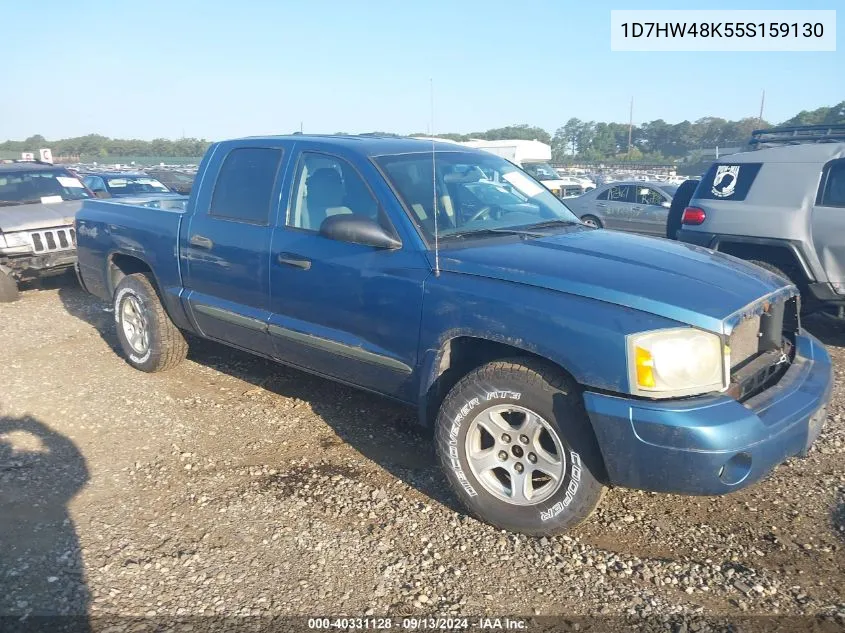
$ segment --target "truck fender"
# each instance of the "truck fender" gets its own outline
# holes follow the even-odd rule
[[[159,294],[163,307],[172,321],[178,328],[193,331],[195,327],[185,311],[181,299],[182,289],[180,288],[178,293],[167,292],[159,280],[154,268],[145,256],[137,252],[127,252],[117,249],[112,249],[105,258],[106,266],[104,276],[106,287],[110,300],[113,300],[116,284],[113,283],[111,268],[114,264],[114,256],[125,256],[136,260],[144,265],[151,276],[155,287]]]
[[[439,406],[438,397],[443,397],[452,385],[444,385],[442,389],[436,384],[447,368],[452,366],[452,343],[457,339],[475,339],[484,349],[479,355],[475,366],[494,360],[510,356],[530,355],[551,363],[565,372],[567,371],[559,362],[520,338],[502,336],[487,332],[479,332],[469,329],[462,329],[446,332],[439,338],[437,347],[425,350],[419,366],[418,423],[423,426],[430,427],[437,412],[431,408]]]

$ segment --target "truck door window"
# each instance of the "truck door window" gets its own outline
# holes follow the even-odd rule
[[[836,207],[845,207],[845,161],[840,161],[830,166],[822,199],[821,206]]]
[[[312,231],[319,231],[322,222],[329,217],[342,214],[356,214],[370,218],[390,230],[389,224],[383,216],[378,203],[361,176],[348,162],[340,158],[323,154],[305,152],[299,160],[293,195],[286,223],[291,227]]]
[[[264,225],[269,224],[272,194],[282,154],[282,149],[262,148],[236,148],[228,153],[222,165],[215,184],[209,215],[229,220]]]

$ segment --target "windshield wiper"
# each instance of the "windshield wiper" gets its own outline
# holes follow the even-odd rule
[[[580,225],[581,223],[576,221],[557,218],[525,226],[528,229],[538,229],[551,228],[557,226],[567,226]]]
[[[516,235],[526,237],[543,237],[543,234],[533,232],[519,228],[512,228],[502,227],[500,228],[484,228],[475,230],[453,233],[441,236],[441,239],[458,238],[469,238],[481,235],[493,235],[497,234],[512,235]]]

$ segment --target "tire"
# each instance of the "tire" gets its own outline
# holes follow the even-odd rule
[[[681,183],[673,196],[667,216],[667,227],[666,238],[673,240],[677,240],[677,233],[682,227],[682,216],[684,210],[689,204],[700,181],[691,179]]]
[[[173,323],[165,311],[149,275],[142,273],[135,273],[122,278],[115,291],[113,304],[118,337],[125,357],[129,364],[139,370],[150,373],[168,370],[176,366],[187,356],[188,344],[182,333]]]
[[[19,292],[16,280],[6,273],[0,272],[0,303],[8,303],[13,302],[19,299]]]
[[[809,316],[819,310],[820,306],[810,295],[806,283],[800,281],[795,279],[783,269],[776,265],[764,260],[746,260],[750,263],[762,268],[783,278],[796,286],[799,290],[801,297],[801,308],[802,316]],[[792,324],[791,320],[787,325],[791,327]]]
[[[603,228],[603,224],[600,219],[595,216],[588,214],[581,217],[581,221],[588,226],[592,226],[596,228]]]
[[[748,260],[748,262],[780,276],[784,278],[793,284],[798,285],[786,272],[777,266],[769,262],[761,260]]]
[[[470,372],[450,390],[439,410],[435,429],[437,452],[449,483],[462,504],[477,518],[501,529],[537,536],[558,534],[574,527],[589,517],[600,501],[605,489],[600,481],[604,468],[593,432],[575,384],[553,367],[529,358],[518,358],[488,363]],[[530,482],[527,486],[513,486],[515,477]],[[470,460],[471,453],[488,460],[486,466],[478,459]],[[535,433],[526,430],[525,424],[533,425]],[[503,434],[495,440],[491,431]],[[557,480],[547,475],[556,470]],[[522,465],[521,476],[516,470]]]

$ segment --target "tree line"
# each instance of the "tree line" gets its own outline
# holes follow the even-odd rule
[[[542,128],[526,124],[514,125],[467,134],[447,133],[435,135],[441,138],[459,141],[474,139],[496,140],[507,139],[538,140],[551,145],[554,162],[614,160],[661,162],[688,157],[695,162],[695,152],[704,149],[745,145],[754,129],[771,127],[772,123],[756,118],[745,118],[735,121],[714,117],[705,117],[692,122],[688,121],[672,124],[660,119],[629,127],[626,123],[587,122],[573,117],[552,134]],[[133,139],[116,139],[94,134],[50,142],[38,134],[21,141],[8,140],[0,144],[0,151],[15,152],[32,151],[49,146],[57,157],[84,157],[89,160],[106,159],[113,157],[198,157],[203,155],[210,142],[204,139],[188,138],[173,140],[161,138],[148,141]],[[801,112],[779,125],[845,124],[845,100],[835,105]],[[374,135],[398,136],[390,133],[370,132]],[[427,136],[424,132],[411,136]]]

